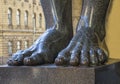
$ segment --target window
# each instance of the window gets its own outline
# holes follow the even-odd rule
[[[33,0],[33,4],[36,4],[36,0]]]
[[[4,0],[4,4],[8,3],[7,2],[7,0]]]
[[[12,55],[13,51],[12,48],[13,50],[12,46],[12,42],[10,40],[8,43],[8,54],[11,55]]]
[[[25,49],[28,48],[28,41],[25,41]]]
[[[28,26],[28,13],[29,12],[25,11],[24,20],[25,26]]]
[[[21,48],[21,42],[19,40],[17,43],[17,50],[20,50]]]
[[[8,24],[11,25],[12,23],[12,9],[10,7],[8,10]]]
[[[33,18],[32,16],[33,20],[33,27],[35,30],[36,26],[36,14],[33,14]]]
[[[29,0],[24,0],[25,2],[29,2]]]
[[[17,26],[18,25],[20,25],[20,10],[17,10],[16,17]]]
[[[39,17],[39,26],[41,29],[42,25],[42,14],[40,14]]]

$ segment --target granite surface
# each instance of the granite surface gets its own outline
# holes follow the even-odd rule
[[[45,22],[48,23],[46,25],[46,29],[47,29],[53,26],[54,23],[53,18],[52,12],[50,4],[50,0],[40,0],[41,2],[42,8],[45,10],[43,10],[45,18]]]
[[[16,66],[12,67],[5,65],[0,66],[0,84],[120,84],[120,60],[115,60],[111,59],[113,60],[109,60],[108,64],[102,66],[94,67],[87,67],[81,66],[77,67],[65,66],[59,66],[59,67],[54,65],[54,64],[49,65],[35,66]]]

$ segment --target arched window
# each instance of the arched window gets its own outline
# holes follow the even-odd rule
[[[19,41],[17,41],[17,50],[20,50],[21,48],[21,42]]]
[[[10,7],[8,10],[8,24],[11,25],[12,23],[12,9]]]
[[[28,41],[25,41],[25,49],[28,48]]]
[[[11,55],[12,55],[13,52],[12,43],[10,40],[8,43],[8,54]]]
[[[17,10],[16,17],[17,25],[20,25],[20,10]]]
[[[33,19],[33,27],[35,30],[36,26],[36,14],[34,13],[32,17]]]
[[[28,26],[28,11],[25,11],[24,20],[25,27],[26,26]]]
[[[39,17],[39,27],[42,28],[42,14],[40,14]]]

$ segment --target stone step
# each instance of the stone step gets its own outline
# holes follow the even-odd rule
[[[120,84],[120,60],[110,59],[108,63],[106,65],[95,67],[87,67],[81,66],[77,67],[65,66],[55,66],[54,64],[38,66],[10,66],[4,65],[0,66],[0,84]]]

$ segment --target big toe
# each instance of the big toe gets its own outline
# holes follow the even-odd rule
[[[7,64],[10,66],[19,66],[23,65],[23,63],[17,60],[11,60],[11,59],[7,61]]]

